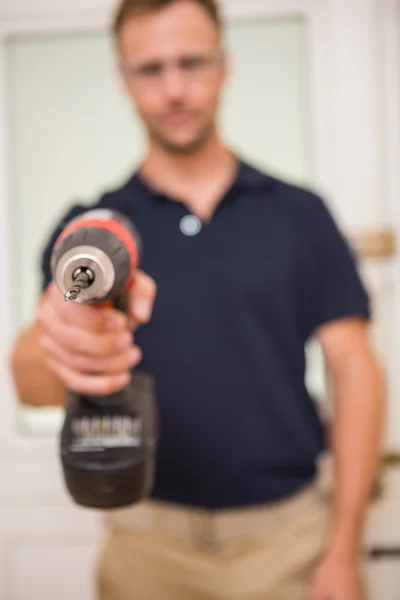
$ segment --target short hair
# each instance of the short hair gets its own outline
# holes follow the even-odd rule
[[[178,1],[179,0],[122,0],[116,12],[113,25],[113,32],[117,38],[123,26],[132,16],[160,10]],[[220,31],[222,28],[222,21],[218,4],[217,3],[218,0],[190,0],[204,8]]]

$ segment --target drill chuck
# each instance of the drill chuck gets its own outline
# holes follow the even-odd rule
[[[51,262],[54,281],[66,299],[75,301],[80,303],[114,301],[126,289],[131,285],[139,262],[141,247],[139,236],[132,223],[118,213],[106,210],[100,211],[90,211],[72,221],[64,230],[56,242],[53,252]],[[85,272],[89,278],[85,279]]]

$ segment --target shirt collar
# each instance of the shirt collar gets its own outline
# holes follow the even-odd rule
[[[238,157],[238,166],[235,178],[227,195],[231,197],[237,192],[256,191],[258,190],[267,191],[271,190],[276,180],[268,174],[251,165],[244,160]],[[137,169],[131,179],[131,183],[135,190],[139,192],[148,199],[158,202],[162,202],[170,199],[166,195],[159,191],[154,189],[141,175]]]

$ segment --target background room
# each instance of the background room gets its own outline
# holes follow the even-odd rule
[[[32,320],[40,291],[39,255],[52,226],[71,202],[90,202],[126,177],[143,152],[143,130],[117,78],[114,48],[107,28],[114,0],[0,0],[0,515],[0,600],[71,600],[94,600],[94,573],[99,545],[104,533],[100,514],[75,507],[65,492],[58,457],[58,433],[63,420],[62,408],[27,408],[18,404],[9,371],[10,348],[17,333]],[[365,566],[373,600],[398,600],[400,587],[400,371],[400,265],[396,245],[400,230],[400,1],[394,0],[226,0],[222,3],[227,20],[226,39],[233,65],[220,114],[224,136],[237,151],[271,173],[323,193],[358,256],[361,271],[374,303],[373,340],[387,374],[389,408],[380,474],[369,515],[365,547]],[[307,382],[327,420],[330,414],[329,391],[324,362],[318,343],[309,343]],[[327,489],[331,485],[328,455],[326,459]]]

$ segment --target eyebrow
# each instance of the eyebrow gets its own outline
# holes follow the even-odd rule
[[[218,58],[222,55],[223,49],[220,47],[210,49],[198,49],[188,50],[173,59],[174,62],[188,59],[201,57],[205,55],[210,56],[214,58]],[[127,68],[140,68],[144,66],[150,66],[161,65],[170,60],[164,58],[158,57],[150,57],[148,58],[144,58],[135,62],[130,63],[127,61],[121,61],[122,65]]]

